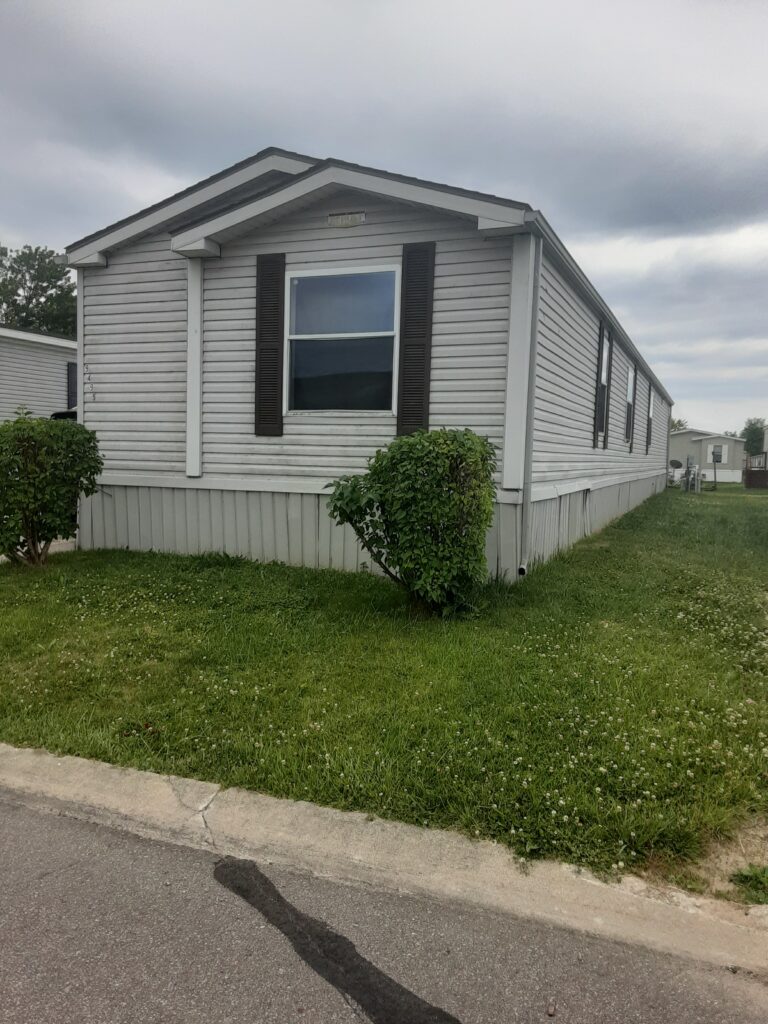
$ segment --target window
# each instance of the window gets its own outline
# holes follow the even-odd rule
[[[629,367],[626,400],[625,440],[630,443],[630,451],[632,450],[634,419],[634,408],[636,396],[637,366],[634,364]]]
[[[603,448],[607,442],[608,409],[609,401],[609,387],[611,367],[612,343],[608,330],[601,323],[598,353],[598,373],[595,408],[594,447],[598,446],[599,436],[603,434]]]
[[[727,462],[728,458],[728,445],[718,444],[713,444],[707,446],[707,463],[711,464]]]
[[[285,406],[287,410],[367,410],[394,411],[394,384],[396,372],[399,292],[399,268],[388,267],[359,271],[298,271],[287,275],[286,329],[287,363]]]
[[[653,426],[654,402],[654,393],[653,388],[649,386],[649,395],[648,412],[647,425],[646,448],[646,454],[648,454],[652,442]]]

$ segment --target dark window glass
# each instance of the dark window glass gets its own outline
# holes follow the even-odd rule
[[[599,433],[604,433],[606,424],[606,412],[607,388],[607,384],[601,382],[598,388],[597,401],[597,428]]]
[[[292,339],[291,346],[290,408],[296,410],[353,410],[357,409],[378,410],[390,410],[392,406],[393,340],[392,336],[364,339],[354,338],[319,340]]]
[[[602,345],[600,360],[600,374],[596,397],[596,428],[598,435],[606,432],[607,418],[608,380],[609,375],[611,344],[610,338],[606,332]]]
[[[395,278],[394,270],[368,273],[309,276],[292,278],[290,300],[290,335],[317,335],[350,333],[394,332]]]

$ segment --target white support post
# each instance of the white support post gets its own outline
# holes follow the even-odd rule
[[[186,404],[186,476],[199,478],[202,474],[202,311],[203,289],[203,263],[201,258],[189,258],[187,264],[188,280],[187,309],[187,381]]]
[[[84,315],[84,270],[78,268],[76,272],[76,324],[77,346],[77,421],[83,424],[85,412],[84,406],[85,390]]]
[[[529,383],[534,309],[534,297],[537,272],[536,247],[533,234],[527,233],[513,236],[507,364],[505,418],[502,467],[502,490],[520,490],[524,484],[524,472]]]

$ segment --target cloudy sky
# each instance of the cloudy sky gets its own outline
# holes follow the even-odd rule
[[[435,0],[295,0],[281,4],[241,0],[0,0],[0,243],[63,245],[269,145],[344,159],[508,196],[540,207],[622,321],[677,401],[676,414],[713,431],[740,427],[748,415],[768,415],[768,2],[764,0]]]

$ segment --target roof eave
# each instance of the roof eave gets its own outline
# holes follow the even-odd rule
[[[235,209],[213,217],[181,232],[172,238],[172,250],[184,255],[194,255],[205,241],[217,242],[229,231],[330,186],[344,187],[385,196],[394,200],[424,205],[476,219],[481,229],[510,231],[523,228],[525,215],[531,209],[527,205],[505,201],[475,193],[344,163],[340,161],[328,160],[309,169],[303,173]]]
[[[155,228],[183,213],[242,184],[275,170],[299,175],[318,163],[317,159],[270,147],[251,157],[189,187],[178,193],[68,245],[65,250],[68,265],[75,267],[106,265],[106,253],[111,248]]]

